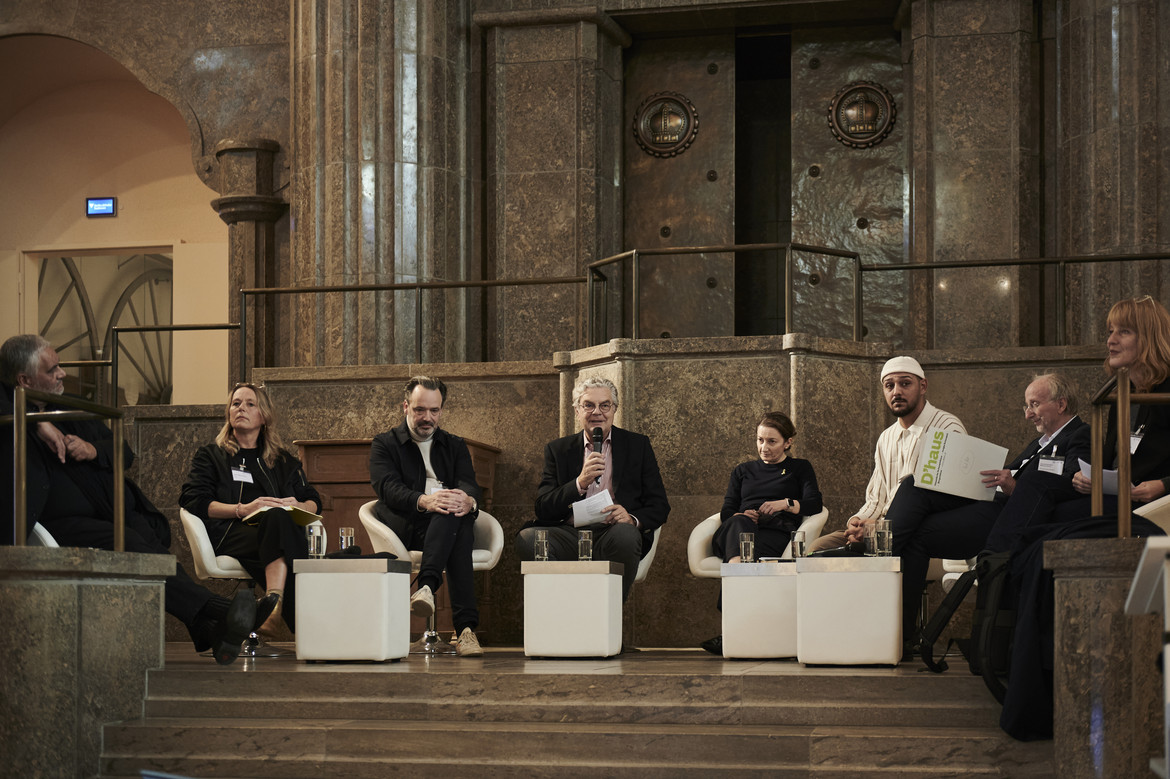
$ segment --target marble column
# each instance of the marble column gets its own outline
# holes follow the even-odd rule
[[[486,270],[491,278],[547,278],[583,275],[587,264],[620,251],[622,240],[621,166],[622,134],[622,47],[629,44],[629,36],[596,7],[475,13],[474,22],[484,32],[485,90]],[[493,296],[487,319],[493,324],[487,359],[500,360],[547,359],[552,352],[586,345],[585,284],[507,288]]]
[[[280,148],[277,142],[265,139],[229,140],[218,143],[215,154],[219,167],[219,190],[223,195],[210,203],[223,221],[229,225],[229,272],[228,297],[230,322],[239,322],[241,313],[239,289],[277,285],[275,223],[285,212],[286,204],[273,190],[275,157]],[[248,300],[247,357],[247,374],[253,365],[273,365],[276,346],[276,310],[281,301],[256,297]],[[239,340],[232,336],[230,342],[228,376],[237,376],[239,369]],[[248,376],[238,376],[238,380],[245,380]]]
[[[1123,611],[1132,578],[1145,543],[1143,538],[1085,539],[1050,541],[1044,547],[1044,566],[1054,572],[1055,588],[1054,695],[1054,748],[1057,775],[1063,779],[1115,777],[1119,779],[1149,775],[1149,758],[1162,753],[1162,676],[1155,664],[1160,647],[1160,619],[1159,615],[1127,616]]]
[[[912,7],[907,70],[913,122],[910,146],[909,259],[916,263],[1037,257],[1040,250],[1038,122],[1034,4],[1028,0],[988,0],[976,3],[953,0],[917,0]],[[918,347],[951,348],[968,345],[973,331],[987,347],[1025,345],[1035,340],[1034,270],[983,268],[915,272],[912,277],[914,332],[910,342]]]
[[[450,281],[479,278],[478,253],[472,246],[475,187],[469,166],[476,128],[468,128],[470,42],[467,4],[432,0],[294,0],[292,7],[292,283],[297,286],[378,284]],[[467,339],[468,322],[477,320],[476,295],[458,291],[428,291],[417,297],[413,292],[332,293],[298,298],[289,339],[295,364],[354,364],[461,361],[476,348],[478,333]]]
[[[1170,251],[1170,156],[1165,152],[1170,131],[1170,49],[1165,45],[1170,32],[1170,6],[1161,0],[1103,0],[1095,3],[1065,0],[1056,4],[1060,11],[1056,62],[1060,133],[1054,169],[1059,184],[1055,225],[1055,255],[1133,254]],[[1068,287],[1070,308],[1067,319],[1071,343],[1098,343],[1104,341],[1104,312],[1119,298],[1150,294],[1165,302],[1170,294],[1164,262],[1120,260],[1106,264],[1070,268]]]

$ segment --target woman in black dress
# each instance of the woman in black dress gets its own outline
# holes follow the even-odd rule
[[[285,449],[275,428],[276,412],[262,384],[241,383],[232,391],[225,413],[226,421],[214,442],[198,449],[180,496],[180,505],[203,520],[216,553],[236,557],[253,578],[281,601],[258,632],[270,636],[276,632],[281,617],[295,633],[295,577],[291,576],[292,560],[309,556],[305,529],[295,522],[286,507],[297,507],[317,514],[321,504],[319,492],[306,481],[299,459]]]
[[[756,557],[780,556],[789,544],[792,532],[798,528],[803,518],[822,512],[822,498],[813,468],[809,461],[789,456],[795,434],[793,423],[786,415],[778,412],[769,412],[759,421],[756,432],[756,446],[760,458],[737,465],[731,475],[721,512],[721,525],[713,538],[713,551],[725,562],[739,562],[739,537],[742,532],[755,533]]]

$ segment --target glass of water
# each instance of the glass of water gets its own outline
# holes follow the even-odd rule
[[[578,551],[578,557],[580,561],[591,561],[593,552],[593,536],[592,531],[588,530],[579,530]]]
[[[797,558],[806,557],[807,551],[805,531],[798,530],[793,532],[791,540],[791,550],[793,558]]]
[[[325,530],[323,526],[319,524],[311,524],[306,527],[306,531],[308,542],[308,549],[310,558],[322,558],[325,554]]]
[[[534,555],[536,561],[549,561],[549,550],[548,529],[537,529],[535,534]]]
[[[755,538],[754,533],[745,532],[740,534],[739,540],[740,546],[740,554],[741,562],[750,563],[755,561]]]
[[[889,519],[878,520],[875,524],[874,541],[875,554],[878,556],[892,556],[892,524]]]
[[[354,528],[350,527],[341,527],[339,530],[339,550],[344,551],[354,545]]]

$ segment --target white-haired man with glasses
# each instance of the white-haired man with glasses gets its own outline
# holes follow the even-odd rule
[[[650,550],[653,532],[667,520],[670,507],[649,437],[613,426],[618,403],[616,388],[610,380],[594,376],[578,382],[573,393],[573,408],[582,431],[551,441],[545,448],[544,467],[535,504],[536,519],[520,530],[514,543],[521,560],[534,560],[536,529],[547,528],[550,560],[577,560],[577,530],[573,524],[572,504],[608,489],[614,502],[603,509],[604,520],[590,528],[594,535],[593,559],[620,562],[624,567],[622,587],[623,601],[627,598],[642,557]],[[603,441],[600,450],[595,450],[593,440],[595,428]]]

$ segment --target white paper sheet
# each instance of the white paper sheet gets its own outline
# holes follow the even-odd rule
[[[601,492],[576,502],[572,504],[573,512],[573,521],[574,527],[584,527],[601,523],[606,517],[602,510],[613,504],[613,500],[608,490],[602,490]]]
[[[1118,470],[1102,470],[1102,480],[1103,494],[1112,495],[1118,495]],[[1081,474],[1086,478],[1091,480],[1091,464],[1083,460],[1078,458]]]

